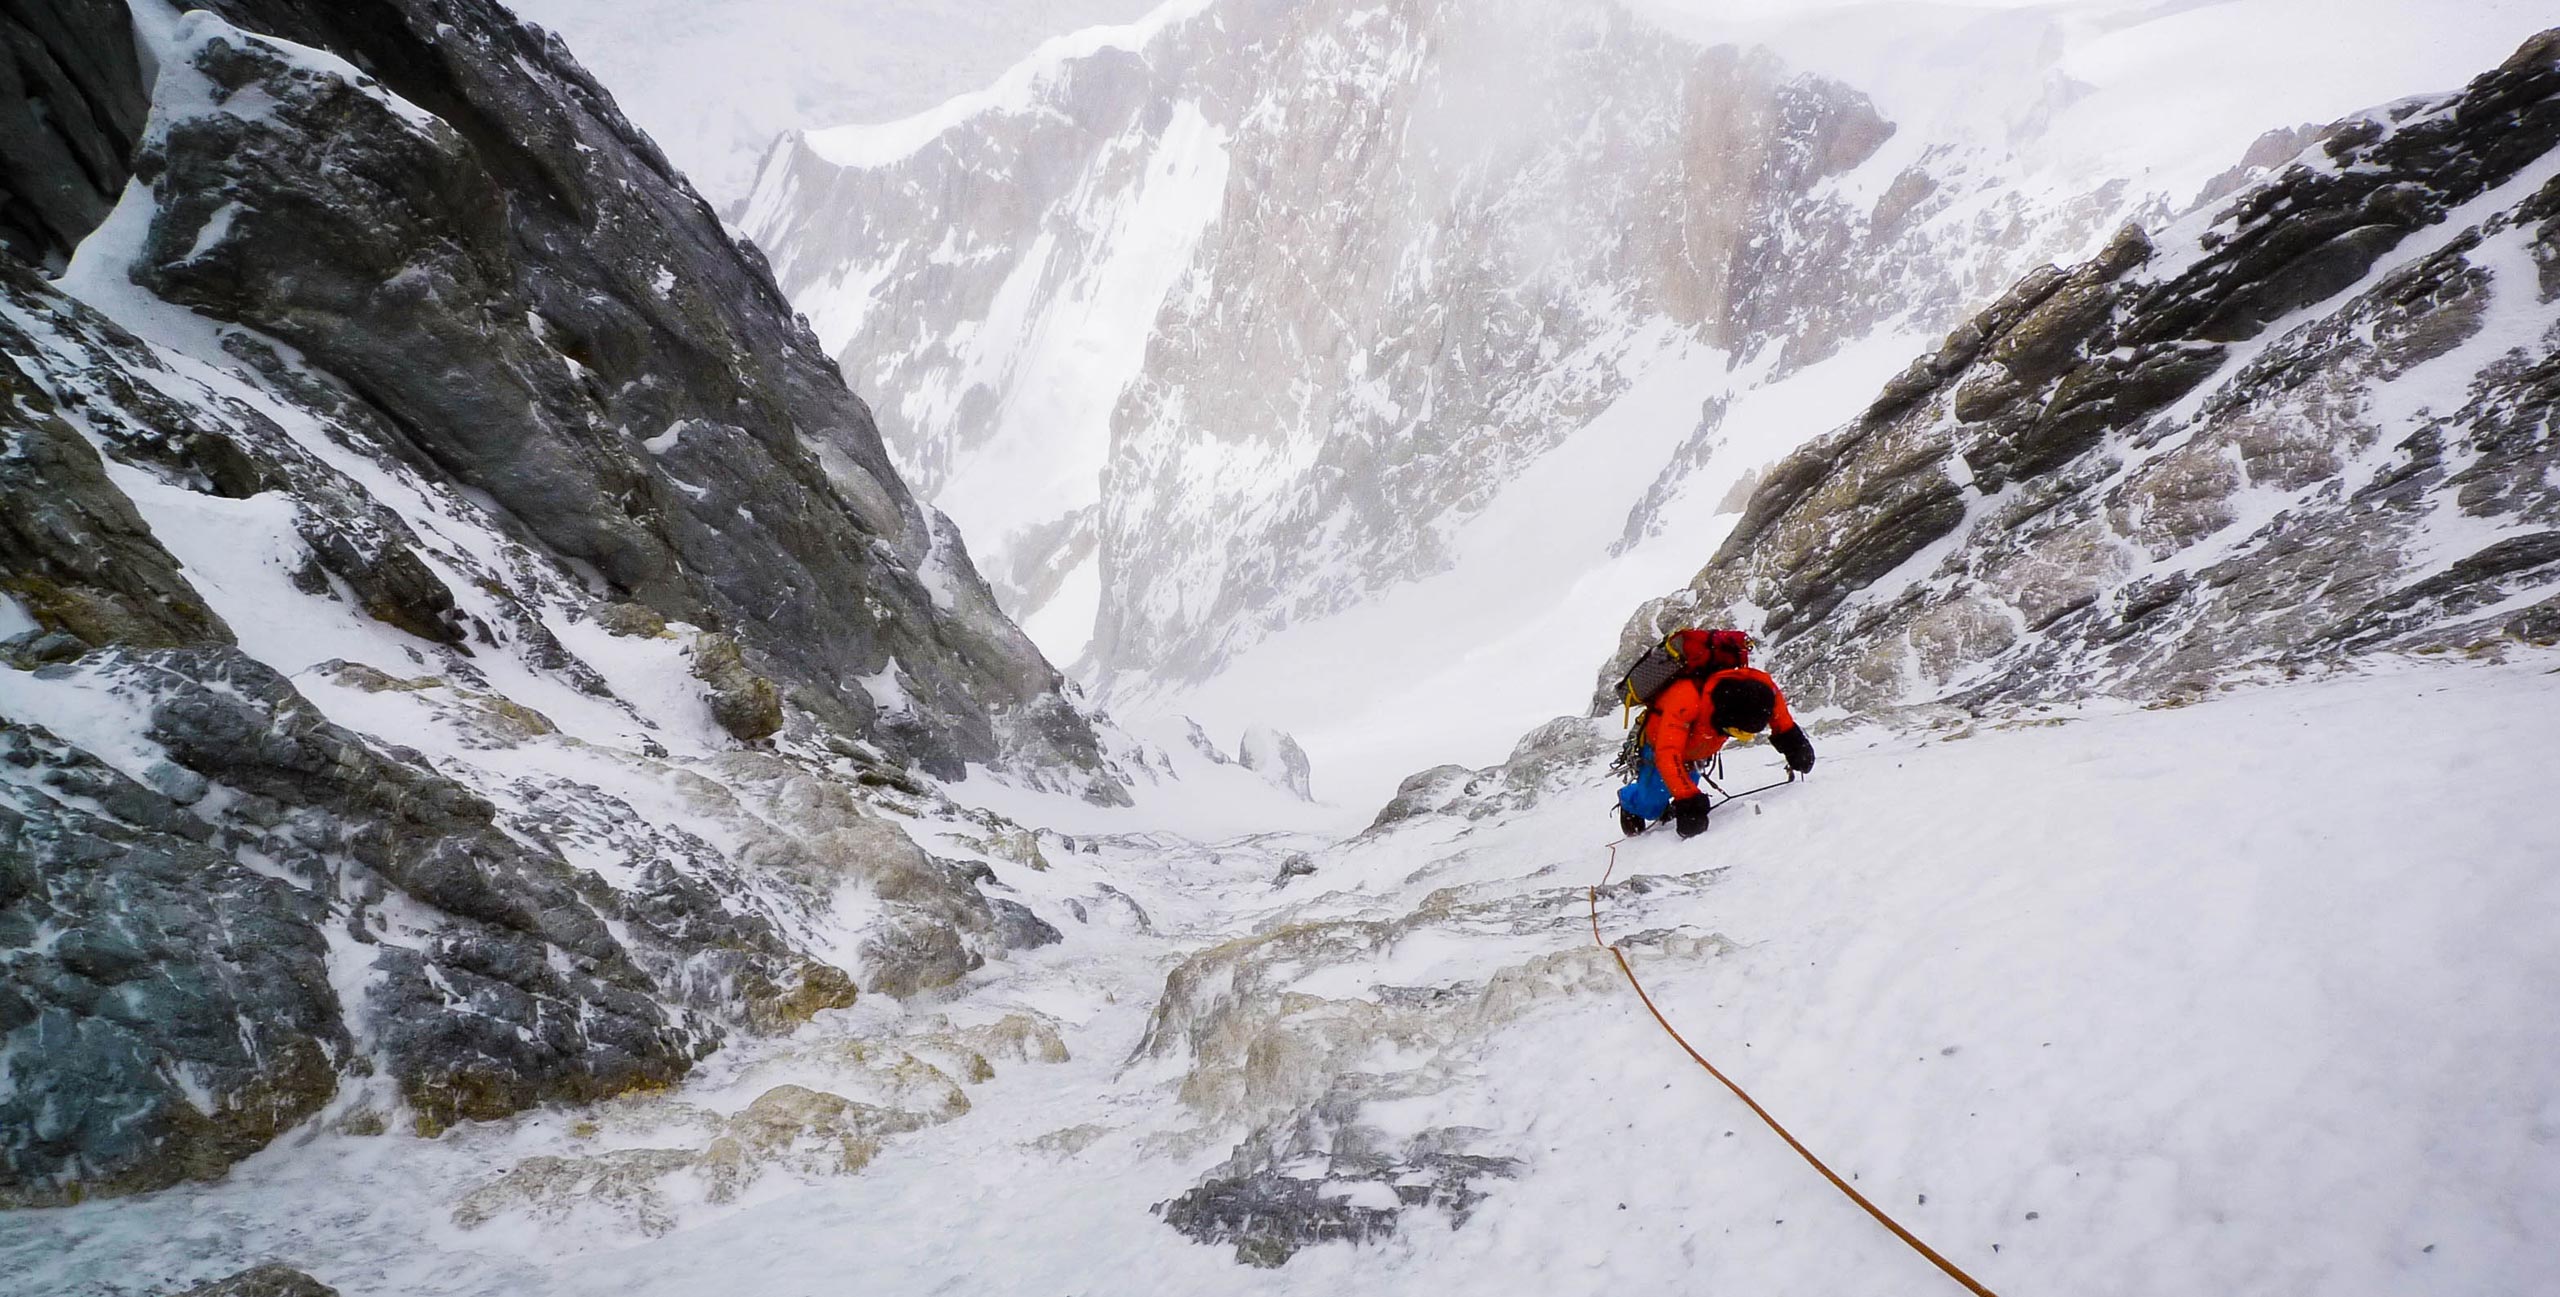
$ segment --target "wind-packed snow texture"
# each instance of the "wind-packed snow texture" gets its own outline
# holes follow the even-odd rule
[[[2556,1068],[2560,821],[2540,783],[2560,754],[2560,677],[2539,657],[2509,665],[2400,665],[2153,711],[2101,703],[2007,723],[1852,736],[1816,728],[1824,759],[1812,781],[1719,811],[1703,840],[1652,834],[1623,847],[1599,919],[1680,1029],[1870,1196],[2001,1293],[2529,1293],[2556,1260],[2545,1222],[2560,1205]],[[275,1255],[351,1292],[650,1296],[718,1290],[1291,1293],[1732,1291],[1896,1295],[1953,1290],[1807,1169],[1663,1037],[1589,936],[1584,889],[1606,865],[1605,784],[1569,754],[1614,741],[1606,722],[1579,722],[1454,807],[1312,853],[1314,872],[1272,889],[1285,839],[1178,848],[1136,837],[1004,875],[1043,910],[1088,897],[1063,942],[972,975],[941,1008],[961,1026],[1042,1014],[1072,1061],[1000,1053],[958,1118],[888,1139],[859,1174],[774,1171],[727,1205],[687,1196],[679,1175],[644,1214],[624,1181],[573,1180],[541,1211],[511,1206],[466,1229],[455,1207],[523,1161],[682,1145],[774,1083],[887,1086],[847,1045],[915,1038],[915,1020],[859,1008],[825,1016],[791,1040],[729,1050],[674,1094],[466,1128],[433,1142],[316,1133],[256,1157],[221,1185],[6,1219],[0,1264],[24,1292],[123,1293],[126,1276],[195,1278]],[[1293,1103],[1328,1111],[1339,1147],[1455,1130],[1466,1154],[1515,1160],[1456,1230],[1437,1209],[1410,1210],[1373,1242],[1306,1245],[1278,1269],[1248,1269],[1155,1216]],[[1393,1199],[1317,1146],[1290,1171],[1345,1204]]]
[[[2307,128],[2378,101],[2459,85],[2549,20],[2541,5],[2488,0],[2450,24],[2428,5],[2248,0],[2199,7],[2096,2],[2015,7],[1505,3],[1259,6],[1188,1],[892,130],[829,130],[786,141],[767,162],[744,218],[786,287],[875,407],[902,470],[967,529],[1002,603],[1120,714],[1184,711],[1221,730],[1268,722],[1299,735],[1335,790],[1372,794],[1429,759],[1490,759],[1520,729],[1577,698],[1628,597],[1686,579],[1730,529],[1755,472],[1856,412],[1907,358],[2034,265],[2088,256],[2126,219],[2155,226],[2292,155]],[[1432,644],[1394,671],[1362,670],[1382,643]]]

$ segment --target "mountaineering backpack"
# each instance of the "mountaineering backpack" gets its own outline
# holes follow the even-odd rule
[[[1699,678],[1748,663],[1750,637],[1738,630],[1683,629],[1674,631],[1639,657],[1619,684],[1619,693],[1626,708],[1649,707],[1667,685],[1684,675]]]
[[[1693,628],[1676,630],[1640,655],[1617,687],[1625,710],[1647,709],[1673,681],[1685,676],[1699,680],[1725,669],[1747,665],[1750,639],[1743,631],[1727,629],[1707,630]],[[1640,720],[1632,723],[1614,767],[1626,779],[1636,778],[1647,725]]]

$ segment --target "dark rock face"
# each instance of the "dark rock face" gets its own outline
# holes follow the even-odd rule
[[[2109,690],[2177,692],[2251,662],[2291,669],[2374,648],[2421,650],[2547,640],[2550,619],[2532,593],[2560,585],[2546,539],[2560,510],[2548,434],[2560,324],[2546,280],[2559,181],[2530,190],[2516,175],[2560,144],[2560,32],[2547,33],[2457,95],[2405,102],[2329,128],[2299,161],[2212,211],[2149,237],[2130,228],[2089,264],[2031,275],[1895,380],[1860,419],[1771,470],[1727,543],[1688,589],[1641,609],[1622,635],[1621,663],[1673,625],[1727,623],[1743,608],[1802,702],[1860,708],[1943,699],[1970,705]],[[2461,516],[2490,532],[2473,552],[2435,555],[2431,517]],[[1603,669],[1597,705],[1623,667]]]
[[[90,647],[116,643],[153,647],[231,641],[230,631],[196,594],[126,497],[108,481],[98,452],[60,417],[52,397],[15,365],[0,365],[0,397],[13,405],[8,454],[0,456],[0,591],[14,597],[44,626]],[[29,271],[0,261],[0,291],[21,304],[49,296]],[[12,357],[34,354],[34,341],[0,316],[0,352]]]
[[[189,1289],[179,1297],[338,1297],[338,1290],[321,1283],[305,1273],[280,1264],[265,1263],[224,1278]]]
[[[1091,729],[991,600],[946,520],[921,512],[889,470],[867,415],[792,318],[766,275],[564,55],[482,0],[234,3],[146,26],[157,87],[145,86],[122,4],[0,4],[0,61],[47,105],[37,136],[0,100],[0,731],[0,1206],[51,1204],[210,1177],[325,1108],[351,1129],[420,1129],[671,1084],[733,1031],[781,1032],[856,999],[855,978],[795,945],[843,886],[873,891],[888,919],[865,935],[882,986],[929,989],[1055,929],[1001,909],[859,802],[860,786],[931,795],[907,770],[1005,762],[1108,798]],[[604,785],[630,776],[664,796],[637,806]],[[894,679],[894,716],[856,681]],[[832,751],[857,754],[862,777],[836,777]],[[797,732],[799,750],[737,748]]]
[[[120,195],[149,104],[123,0],[6,0],[0,3],[0,249],[20,261],[58,271],[82,237],[101,223]]]
[[[1064,935],[1023,903],[994,897],[988,902],[995,918],[997,935],[1008,949],[1032,949],[1059,943]]]
[[[335,1093],[337,1065],[353,1053],[327,973],[320,907],[296,886],[252,871],[214,843],[214,830],[181,804],[202,799],[206,782],[174,769],[161,791],[138,784],[41,729],[0,721],[0,1029],[11,1047],[0,1108],[0,1207],[64,1202],[70,1183],[92,1193],[130,1192],[215,1173],[315,1111]]]
[[[182,24],[163,77],[201,97],[122,149],[152,203],[132,278],[159,296],[290,345],[343,384],[380,448],[486,494],[546,547],[665,615],[728,631],[825,722],[866,731],[943,775],[1029,747],[1053,763],[1098,771],[1102,758],[1087,726],[1049,713],[1060,679],[1009,623],[890,468],[869,415],[794,318],[753,250],[740,246],[573,62],[491,2],[237,0]],[[854,681],[896,658],[911,707],[889,728]],[[132,41],[120,6],[73,5],[95,30],[52,24],[78,50],[110,34],[130,65]],[[45,227],[64,248],[98,222],[123,178],[115,169],[104,200]],[[80,83],[95,98],[139,90],[134,68],[102,66]],[[335,52],[372,79],[352,79],[267,36]],[[1017,710],[1043,717],[1018,737],[1004,719]],[[444,622],[431,597],[413,619],[428,629]],[[12,176],[42,169],[9,152]]]
[[[96,934],[0,962],[0,998],[26,1006],[9,1014],[10,1080],[37,1139],[11,1145],[0,1190],[17,1203],[53,1201],[70,1192],[118,1192],[213,1174],[327,1101],[361,1037],[423,1127],[503,1115],[546,1100],[594,1098],[675,1080],[720,1037],[719,1023],[682,1009],[681,986],[662,976],[680,962],[707,958],[736,975],[787,976],[788,954],[771,929],[724,914],[708,892],[689,900],[720,922],[723,951],[695,951],[695,941],[637,957],[606,926],[622,920],[639,941],[668,934],[668,920],[496,828],[492,806],[473,793],[327,722],[271,670],[231,649],[103,653],[38,678],[87,684],[133,700],[146,737],[169,755],[158,792],[138,785],[35,728],[9,730],[6,833],[24,864],[0,909],[0,921],[27,935],[44,928]],[[366,968],[367,1001],[341,1004],[331,963]],[[383,908],[393,895],[442,917],[426,931]],[[94,1112],[96,1127],[33,1119],[36,1109]],[[212,1095],[213,1118],[203,1117],[173,1075]],[[350,946],[332,954],[322,925],[339,925]],[[108,814],[78,811],[86,797]]]
[[[1380,1147],[1357,1128],[1310,1115],[1283,1130],[1249,1142],[1194,1188],[1154,1208],[1165,1222],[1201,1244],[1233,1244],[1238,1262],[1260,1268],[1278,1268],[1301,1248],[1332,1241],[1368,1242],[1392,1235],[1410,1211],[1435,1208],[1453,1229],[1462,1225],[1487,1194],[1478,1181],[1517,1176],[1521,1165],[1516,1159],[1459,1152],[1476,1131],[1454,1128],[1426,1131],[1402,1147]]]

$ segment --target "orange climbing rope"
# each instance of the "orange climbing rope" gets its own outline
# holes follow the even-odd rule
[[[1977,1297],[1997,1297],[1993,1292],[1911,1233],[1829,1168],[1732,1079],[1720,1071],[1676,1030],[1648,995],[1622,951],[1602,938],[1597,918],[1597,895],[1614,873],[1617,843],[1608,845],[1609,865],[1600,882],[1589,889],[1591,924],[1594,942],[1608,951],[1657,1023],[1697,1064],[1732,1093],[1831,1184],[1911,1248]]]

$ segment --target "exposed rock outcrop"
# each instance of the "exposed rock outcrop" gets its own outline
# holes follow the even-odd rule
[[[711,712],[721,728],[743,743],[752,743],[772,736],[783,728],[785,717],[780,692],[772,682],[748,668],[737,642],[721,635],[704,635],[694,646],[693,674],[708,687]]]
[[[1763,637],[1800,702],[1862,709],[1941,699],[1973,705],[2108,691],[2173,694],[2254,663],[2294,670],[2367,649],[2427,650],[2550,641],[2560,605],[2560,500],[2548,470],[2560,318],[2546,284],[2560,183],[2549,175],[2560,138],[2560,31],[2540,36],[2461,93],[2400,102],[2328,128],[2293,164],[2224,205],[2149,236],[2130,228],[2090,263],[2031,275],[1893,382],[1861,419],[1782,462],[1754,492],[1743,520],[1690,588],[1640,609],[1622,636],[1621,663],[1672,625],[1737,622]],[[2450,519],[2469,540],[2447,549]]]
[[[276,1263],[263,1263],[219,1280],[209,1282],[187,1290],[179,1297],[338,1297],[339,1290],[324,1284],[301,1271]]]
[[[5,694],[12,711],[53,714],[64,725],[124,729],[165,755],[140,784],[39,728],[10,725],[0,828],[26,872],[6,898],[6,921],[30,938],[0,962],[8,1028],[33,1040],[88,1041],[10,1057],[12,1131],[0,1191],[17,1204],[150,1187],[214,1173],[331,1099],[342,1072],[380,1066],[421,1128],[502,1115],[548,1099],[589,1099],[672,1082],[720,1038],[719,1018],[743,1016],[726,998],[686,992],[743,979],[805,986],[811,976],[768,922],[730,913],[704,888],[619,891],[501,830],[492,804],[395,749],[386,751],[327,721],[277,674],[233,649],[103,652]],[[75,933],[69,942],[33,943],[38,929]],[[362,983],[362,1002],[343,1002],[341,988]]]
[[[860,1174],[891,1139],[958,1118],[971,1110],[963,1087],[995,1079],[1002,1064],[1064,1062],[1068,1056],[1052,1025],[1028,1015],[1014,1013],[991,1023],[961,1029],[940,1018],[919,1019],[896,1038],[855,1038],[792,1046],[748,1075],[823,1073],[836,1089],[822,1090],[791,1082],[773,1085],[727,1116],[657,1097],[637,1096],[600,1107],[577,1135],[607,1145],[594,1152],[529,1156],[465,1193],[449,1213],[454,1224],[470,1230],[507,1217],[555,1225],[584,1214],[651,1236],[677,1227],[677,1209],[687,1202],[731,1203],[768,1175],[816,1180]]]
[[[97,257],[127,256],[136,283],[207,318],[252,329],[226,345],[288,344],[325,377],[316,399],[361,411],[343,422],[375,452],[429,468],[491,499],[512,524],[661,614],[729,631],[788,674],[790,691],[844,729],[871,729],[877,709],[850,681],[896,658],[917,705],[882,740],[945,774],[1035,744],[1043,762],[1099,771],[1099,748],[1070,718],[1006,729],[1003,712],[1049,713],[1059,678],[996,610],[956,545],[911,498],[890,467],[868,415],[790,312],[753,251],[730,241],[716,219],[564,53],[492,4],[379,1],[351,7],[236,0],[160,33],[161,87],[145,84],[124,6],[112,0],[5,14],[43,85],[1,102],[58,104],[25,131],[0,133],[0,177],[20,199],[1,242],[37,268],[57,268],[122,198],[131,210]]]
[[[883,1108],[797,1085],[781,1085],[765,1092],[735,1115],[719,1120],[695,1119],[713,1133],[700,1148],[622,1148],[584,1156],[545,1155],[527,1158],[464,1196],[450,1214],[454,1223],[468,1230],[510,1215],[554,1225],[581,1211],[601,1212],[645,1235],[661,1235],[675,1226],[674,1201],[692,1195],[713,1203],[731,1202],[769,1171],[781,1170],[812,1177],[856,1175],[879,1153],[882,1139],[922,1128],[937,1119],[927,1114]],[[672,1114],[680,1123],[696,1114]]]
[[[336,1093],[338,1065],[353,1051],[328,974],[328,946],[317,925],[326,910],[298,887],[250,868],[216,843],[214,829],[188,811],[212,789],[202,777],[173,764],[146,787],[38,727],[0,722],[0,1033],[19,1043],[0,1103],[0,1207],[60,1203],[78,1194],[131,1192],[217,1172],[317,1110]]]
[[[1524,1165],[1517,1159],[1457,1152],[1488,1132],[1444,1127],[1423,1132],[1401,1147],[1380,1147],[1372,1135],[1355,1127],[1338,1134],[1293,1128],[1249,1142],[1199,1185],[1154,1208],[1166,1223],[1200,1243],[1233,1244],[1239,1262],[1259,1268],[1278,1268],[1301,1248],[1332,1241],[1368,1242],[1394,1235],[1405,1211],[1433,1208],[1445,1214],[1451,1228],[1461,1227],[1486,1193],[1478,1180],[1516,1176]],[[1298,1122],[1298,1127],[1338,1125],[1312,1112]]]
[[[203,89],[195,112],[169,98],[135,160],[152,208],[132,275],[159,296],[292,345],[384,414],[395,445],[488,495],[547,546],[667,616],[728,630],[791,673],[794,689],[848,729],[866,728],[876,709],[850,681],[896,658],[920,707],[889,741],[946,773],[998,755],[991,714],[1054,694],[1058,677],[965,580],[935,579],[935,567],[960,568],[890,467],[867,412],[800,328],[753,253],[729,242],[714,216],[563,53],[492,4],[375,4],[354,9],[237,0],[214,7],[234,24],[190,19],[163,74]],[[340,75],[252,32],[337,52],[379,84]],[[1098,767],[1098,751],[1067,732],[1057,762]],[[326,142],[362,164],[319,169],[297,164]]]
[[[13,409],[6,454],[0,456],[0,592],[12,597],[42,628],[91,648],[117,643],[151,648],[232,641],[228,626],[198,596],[124,494],[109,481],[99,454],[59,413],[52,396],[13,365],[0,368],[0,391]],[[20,310],[35,306],[51,295],[26,268],[0,260],[0,288]],[[0,349],[13,357],[33,353],[36,342],[0,316]]]
[[[1407,777],[1365,831],[1363,837],[1421,817],[1447,815],[1479,820],[1524,807],[1580,779],[1593,764],[1617,749],[1622,739],[1617,727],[1578,717],[1559,717],[1523,736],[1502,764],[1478,770],[1456,765],[1434,767]]]
[[[23,263],[59,271],[78,243],[114,206],[130,171],[129,161],[150,105],[123,0],[6,0],[0,6],[0,93],[0,251]]]

